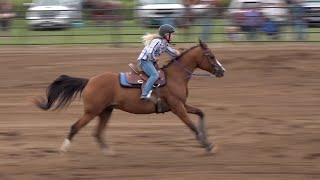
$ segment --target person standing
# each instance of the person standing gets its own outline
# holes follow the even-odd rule
[[[201,15],[200,23],[202,26],[201,34],[200,39],[204,42],[210,42],[210,41],[212,37],[213,23],[213,18],[215,13],[216,1],[217,0],[201,0],[200,2],[201,4],[205,4],[206,9],[204,9],[204,13],[202,14]]]
[[[296,40],[302,41],[307,39],[307,24],[305,18],[306,14],[306,10],[304,6],[303,8],[302,1],[300,0],[294,0],[293,3],[291,10],[292,21],[293,25],[293,30],[296,35]]]
[[[259,7],[254,6],[249,8],[245,11],[244,16],[245,17],[244,21],[244,25],[245,29],[247,32],[247,40],[256,40],[258,37],[258,32],[262,24],[263,20],[263,14],[259,11]]]
[[[283,27],[287,24],[288,11],[284,2],[278,1],[271,1],[269,2],[264,4],[263,13],[266,18],[266,20],[264,24],[264,28],[265,30],[269,29],[270,30],[272,29],[273,38],[278,39],[280,38]]]
[[[0,29],[3,31],[9,31],[12,19],[15,15],[13,12],[13,6],[11,2],[7,0],[0,0]]]

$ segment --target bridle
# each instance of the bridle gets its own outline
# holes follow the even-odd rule
[[[210,51],[208,48],[206,48],[203,54],[209,62],[212,66],[214,70],[212,73],[212,74],[204,73],[195,73],[190,70],[182,64],[176,59],[173,60],[173,62],[177,64],[179,66],[188,74],[187,79],[189,79],[193,76],[206,77],[213,77],[216,75],[212,75],[214,74],[222,68],[223,71],[225,71],[225,70],[219,62],[215,57]],[[200,63],[200,65],[202,64],[205,59],[205,58],[203,58]]]
[[[207,57],[206,58],[209,62],[213,68],[214,71],[211,73],[214,74],[218,71],[225,71],[225,70],[220,63],[210,51],[207,47],[204,51],[203,56]],[[204,60],[205,59],[201,59],[203,60],[199,63],[202,64]]]

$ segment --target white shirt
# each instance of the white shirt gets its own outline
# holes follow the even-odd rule
[[[149,45],[145,46],[138,58],[138,60],[149,60],[154,62],[156,61],[155,59],[160,56],[163,52],[165,52],[172,57],[176,57],[177,56],[176,52],[177,54],[176,50],[169,46],[169,44],[166,39],[162,38],[156,38],[152,40]]]

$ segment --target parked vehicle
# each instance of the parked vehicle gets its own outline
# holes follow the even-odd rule
[[[305,18],[309,26],[320,26],[320,0],[306,0],[303,4],[303,5],[306,9],[306,14]]]
[[[179,19],[179,17],[183,16],[184,12],[184,7],[181,0],[138,0],[136,8],[136,15],[139,19],[140,23],[144,26],[150,27],[151,26],[157,26],[163,24],[163,21],[171,21],[170,24],[180,24]],[[170,22],[165,22],[168,23]]]
[[[28,19],[28,24],[31,29],[41,29],[62,28],[66,28],[71,27],[72,23],[81,19],[82,13],[81,14],[82,6],[82,0],[34,0],[30,5],[27,11],[26,16],[27,21]]]
[[[137,1],[136,10],[136,15],[139,19],[142,25],[148,27],[152,26],[156,26],[156,27],[164,23],[170,23],[170,24],[178,26],[183,25],[183,16],[187,14],[187,7],[184,4],[182,0],[139,0]],[[206,4],[191,4],[188,8],[190,8],[191,15],[195,16],[204,14],[208,9],[205,9],[210,6]]]

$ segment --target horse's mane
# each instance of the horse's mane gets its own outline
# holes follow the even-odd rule
[[[162,69],[166,69],[167,68],[174,62],[179,60],[180,58],[193,49],[199,46],[200,45],[195,45],[197,46],[194,46],[188,49],[183,52],[178,56],[174,58],[171,59],[168,64],[164,65],[162,68]]]

